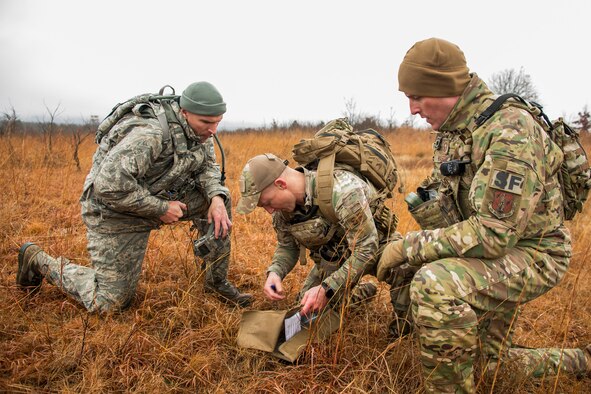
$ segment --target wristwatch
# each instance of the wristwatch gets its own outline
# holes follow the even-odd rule
[[[334,291],[329,285],[322,281],[321,286],[325,291],[325,294],[328,299],[329,299],[334,295]]]

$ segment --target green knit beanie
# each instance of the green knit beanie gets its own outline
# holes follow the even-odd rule
[[[448,41],[437,38],[429,38],[429,39],[417,42],[407,52],[400,66],[398,74],[399,90],[408,95],[431,97],[449,97],[461,95],[470,80],[469,72],[464,54],[458,46]]]
[[[223,115],[226,111],[226,104],[218,90],[209,82],[202,81],[190,84],[183,92],[180,99],[180,106],[189,112],[200,115],[213,116]]]

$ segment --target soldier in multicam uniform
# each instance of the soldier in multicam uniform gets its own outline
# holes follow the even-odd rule
[[[586,374],[591,370],[591,349],[525,349],[512,346],[511,336],[519,306],[547,292],[560,282],[568,268],[571,252],[571,237],[563,223],[562,198],[556,173],[562,160],[562,154],[529,112],[509,105],[496,112],[482,127],[475,127],[476,118],[493,102],[493,94],[476,74],[469,73],[463,53],[456,45],[440,39],[432,38],[417,43],[408,51],[399,69],[399,88],[409,99],[411,113],[421,115],[438,133],[434,146],[434,171],[418,188],[422,203],[411,210],[423,230],[411,232],[386,247],[378,266],[378,278],[388,281],[411,277],[410,291],[412,316],[419,338],[426,392],[442,393],[475,392],[473,362],[479,352],[486,362],[485,371],[493,371],[500,360],[516,362],[535,377],[563,372]]]
[[[349,303],[356,304],[373,296],[376,292],[376,286],[370,282],[358,284],[359,279],[365,274],[374,272],[380,248],[388,241],[382,232],[378,231],[370,206],[370,201],[377,193],[374,185],[350,171],[335,168],[332,202],[339,224],[332,224],[319,213],[317,198],[317,173],[301,167],[292,168],[273,154],[268,153],[251,158],[245,166],[240,179],[241,198],[236,209],[238,213],[247,214],[259,206],[272,215],[278,243],[268,271],[263,293],[272,301],[285,299],[282,283],[283,278],[293,269],[298,260],[302,246],[310,251],[310,256],[315,263],[308,276],[300,293],[301,311],[304,315],[323,309],[329,302],[334,306],[344,299],[345,294],[350,294]],[[401,237],[396,233],[392,233],[390,240]]]
[[[216,238],[222,237],[224,246],[206,259],[205,289],[241,306],[250,304],[252,295],[240,293],[227,279],[230,247],[231,207],[229,190],[220,183],[221,175],[219,167],[216,163],[212,138],[226,110],[226,105],[217,89],[207,81],[190,84],[180,97],[180,104],[171,100],[172,111],[178,122],[169,129],[155,115],[161,108],[138,105],[120,119],[101,140],[93,159],[93,165],[86,179],[81,199],[83,221],[87,227],[88,249],[93,268],[74,264],[64,258],[53,258],[32,242],[24,244],[19,253],[17,284],[24,289],[38,288],[44,278],[61,289],[91,312],[107,312],[119,310],[129,305],[136,291],[150,231],[181,220],[192,220],[202,234],[206,233],[210,223],[214,223]]]

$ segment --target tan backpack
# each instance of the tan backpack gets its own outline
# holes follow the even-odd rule
[[[293,158],[301,165],[309,169],[317,169],[318,194],[319,208],[324,217],[334,223],[339,222],[332,206],[332,193],[334,185],[334,168],[340,164],[350,167],[371,182],[378,190],[383,199],[392,197],[392,192],[398,181],[397,166],[388,143],[380,133],[372,129],[354,131],[346,118],[340,118],[331,121],[315,134],[313,138],[302,140],[293,147]]]

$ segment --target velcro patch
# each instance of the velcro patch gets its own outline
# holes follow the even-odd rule
[[[509,193],[508,192],[495,190],[493,192],[493,196],[492,201],[489,202],[488,207],[489,209],[497,218],[502,219],[512,216],[515,210],[514,205],[516,197],[515,194]]]
[[[521,175],[506,171],[497,169],[493,169],[491,178],[490,179],[489,186],[495,189],[518,195],[522,195],[525,177]]]
[[[342,223],[345,227],[350,229],[355,228],[361,224],[365,218],[364,211],[362,206],[360,202],[356,201],[352,204],[342,208],[342,213],[344,217],[344,223]]]

